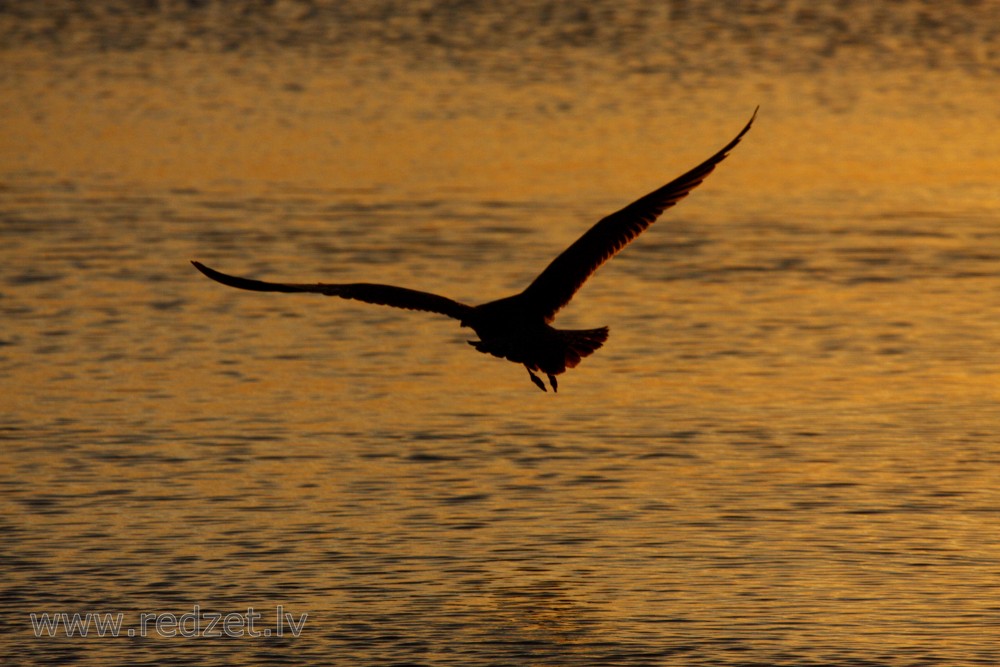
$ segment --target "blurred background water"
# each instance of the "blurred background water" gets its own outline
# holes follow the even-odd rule
[[[527,2],[7,2],[0,4],[0,415],[0,652],[6,664],[812,665],[993,665],[1000,661],[1000,493],[998,487],[1000,261],[1000,5],[994,2]],[[563,328],[611,326],[609,343],[561,379],[559,395],[539,393],[519,367],[475,353],[452,320],[319,297],[244,293],[207,282],[187,262],[194,258],[235,274],[279,280],[393,282],[477,303],[518,291],[594,221],[700,162],[730,139],[760,104],[755,129],[704,184],[591,280],[557,321]],[[307,621],[299,637],[211,638],[34,636],[29,613],[124,613],[124,633],[143,612],[185,614],[194,607],[224,614],[256,609],[273,633],[276,606]]]

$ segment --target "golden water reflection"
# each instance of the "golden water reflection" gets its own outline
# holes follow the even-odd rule
[[[678,664],[732,664],[749,654],[769,663],[986,664],[995,656],[995,575],[999,554],[996,486],[998,247],[999,101],[970,73],[856,69],[684,80],[595,69],[559,81],[525,80],[445,68],[352,68],[295,53],[269,59],[189,52],[89,54],[61,57],[26,48],[4,50],[0,172],[3,176],[2,373],[6,386],[2,500],[9,545],[4,596],[21,631],[24,608],[186,611],[196,601],[224,609],[286,601],[314,619],[292,649],[299,660],[424,660],[435,663]],[[517,291],[597,218],[670,179],[724,145],[758,103],[762,110],[753,131],[706,183],[591,280],[558,321],[566,327],[612,326],[607,346],[564,377],[558,397],[538,393],[519,368],[476,354],[453,322],[318,298],[238,293],[203,280],[186,262],[195,257],[236,273],[276,279],[394,282],[475,302]],[[128,650],[115,642],[32,644],[40,660],[83,654],[114,660]],[[270,644],[226,645],[251,663]],[[212,646],[177,642],[188,656],[211,661]]]

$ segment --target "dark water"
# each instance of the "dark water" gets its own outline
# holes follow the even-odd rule
[[[619,3],[488,6],[484,4],[281,3],[7,4],[0,8],[4,128],[0,153],[0,441],[0,654],[6,664],[785,665],[992,665],[1000,661],[999,333],[1000,298],[998,18],[994,3]],[[556,323],[566,327],[611,326],[607,346],[564,376],[557,396],[535,390],[521,368],[477,354],[451,320],[316,297],[242,293],[207,282],[187,264],[193,258],[236,273],[274,279],[393,282],[478,302],[519,290],[590,223],[700,161],[734,135],[758,103],[762,108],[754,130],[709,180],[592,279]],[[30,614],[122,614],[119,637],[34,631]],[[198,608],[200,627],[169,622]]]

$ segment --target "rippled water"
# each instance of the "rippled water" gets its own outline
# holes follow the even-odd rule
[[[477,3],[237,4],[3,5],[0,116],[0,379],[1,654],[6,664],[841,665],[992,665],[1000,661],[999,333],[1000,299],[998,16],[993,3],[743,3],[736,7],[690,1],[649,8],[644,3],[522,4],[503,12]],[[472,351],[468,333],[444,318],[316,297],[238,292],[206,281],[187,262],[195,258],[233,273],[280,280],[395,282],[476,303],[517,291],[600,216],[660,185],[706,157],[734,135],[760,103],[755,129],[708,181],[593,278],[556,322],[565,328],[611,326],[609,343],[561,379],[558,395],[539,393],[521,368]],[[258,613],[263,637],[171,637],[151,623],[140,637],[140,614],[189,614],[195,607],[208,614]],[[29,614],[122,613],[122,637],[36,636]],[[277,636],[277,607],[303,628]]]

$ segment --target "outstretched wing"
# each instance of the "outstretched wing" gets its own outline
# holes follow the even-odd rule
[[[610,259],[656,220],[667,209],[682,199],[705,179],[739,142],[749,130],[757,114],[756,108],[753,115],[737,136],[724,147],[701,164],[667,184],[601,220],[554,260],[549,265],[522,294],[526,305],[549,320],[566,304],[583,284],[602,264]]]
[[[404,309],[426,311],[442,314],[462,321],[473,308],[440,295],[388,285],[363,283],[339,284],[302,284],[274,283],[231,276],[212,269],[196,261],[192,261],[193,265],[207,277],[225,285],[246,290],[266,292],[299,293],[316,293]]]

